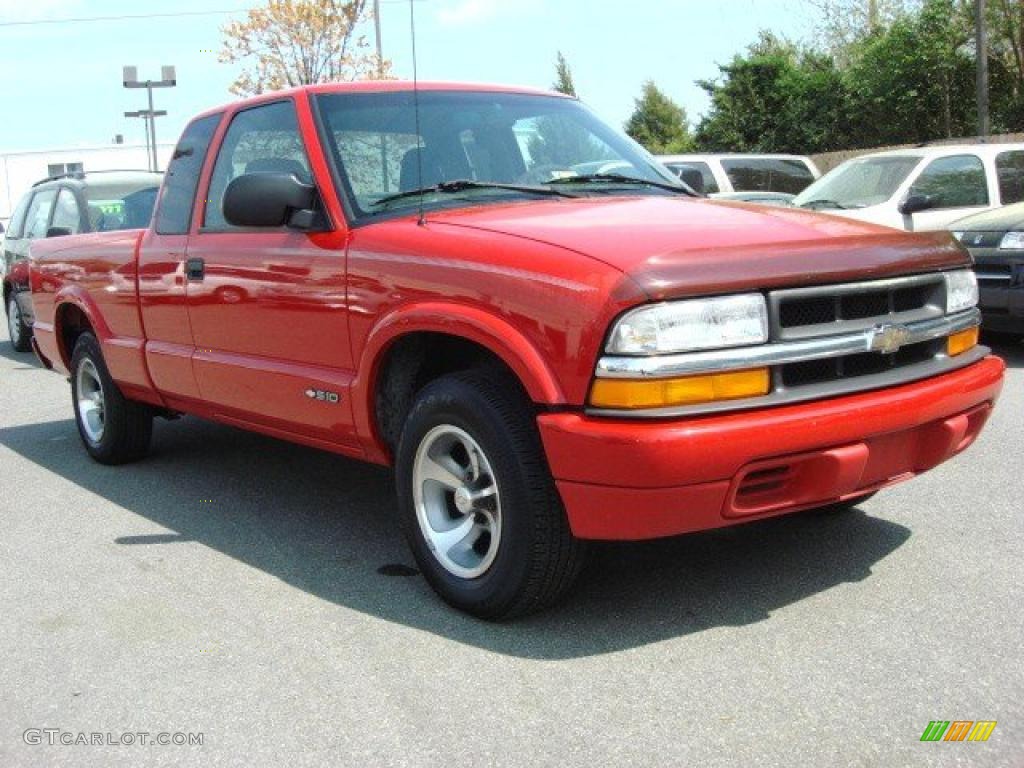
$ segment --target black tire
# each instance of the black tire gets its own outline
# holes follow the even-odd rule
[[[92,333],[86,332],[80,335],[75,344],[71,364],[72,403],[79,434],[87,451],[93,459],[102,464],[115,465],[131,462],[142,458],[148,453],[152,434],[153,410],[149,406],[126,399],[109,374],[98,341]],[[86,426],[80,405],[80,373],[85,366],[89,374],[83,381],[90,381],[91,373],[95,373],[101,387],[102,413],[102,429],[97,438],[90,434],[90,428]]]
[[[815,514],[828,515],[834,515],[846,513],[854,509],[877,494],[877,491],[859,496],[855,498],[811,509],[809,511]]]
[[[8,320],[8,325],[11,344],[17,352],[27,352],[31,351],[32,328],[24,322],[24,318],[13,292],[9,295],[6,308]]]
[[[585,544],[573,537],[543,451],[531,405],[517,383],[493,372],[472,371],[446,376],[432,382],[418,393],[403,427],[396,458],[396,480],[402,527],[414,556],[430,586],[450,605],[480,618],[491,620],[507,619],[545,608],[563,596],[573,583],[583,563]],[[493,482],[500,496],[500,533],[492,561],[481,574],[469,579],[453,574],[433,552],[418,519],[414,487],[414,471],[421,443],[440,427],[453,427],[466,433],[483,451],[485,460],[493,470]]]

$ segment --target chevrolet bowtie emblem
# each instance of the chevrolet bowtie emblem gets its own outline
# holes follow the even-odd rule
[[[909,329],[901,325],[888,324],[876,326],[871,332],[868,339],[868,349],[886,354],[893,354],[906,344],[910,337]]]

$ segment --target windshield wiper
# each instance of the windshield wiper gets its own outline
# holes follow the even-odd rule
[[[544,183],[548,185],[569,184],[605,183],[640,185],[653,187],[670,191],[676,193],[696,197],[702,196],[692,190],[689,186],[633,177],[615,173],[600,173],[598,174],[585,174],[554,179]]]
[[[813,199],[800,204],[799,207],[804,208],[811,208],[812,210],[816,210],[820,208],[825,208],[845,210],[849,206],[845,206],[833,200],[821,198],[822,199]]]
[[[573,198],[578,196],[544,186],[523,185],[467,180],[458,180],[446,181],[433,185],[388,195],[370,203],[373,207],[385,205],[391,202],[433,193],[451,194],[473,189],[496,189],[545,196],[553,196]]]

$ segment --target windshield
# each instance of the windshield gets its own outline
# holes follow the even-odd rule
[[[913,155],[894,155],[857,158],[846,162],[833,170],[808,187],[793,200],[795,206],[810,207],[860,208],[882,203],[889,200],[915,167],[921,162],[922,157]]]
[[[455,191],[436,190],[423,195],[424,206],[439,207],[530,197],[529,190],[485,186],[490,183],[508,185],[542,185],[576,177],[611,174],[678,186],[678,180],[635,142],[609,127],[576,100],[552,96],[451,91],[420,92],[418,122],[413,93],[327,94],[316,97],[327,140],[358,218],[417,208],[420,196],[399,197],[395,194],[455,181],[479,182],[477,186],[463,185]],[[622,194],[672,194],[652,186],[603,183],[573,185],[573,194],[608,194],[610,188]]]
[[[91,227],[95,231],[109,231],[145,228],[149,225],[160,184],[160,176],[154,173],[153,177],[132,182],[97,182],[86,186],[85,194]]]

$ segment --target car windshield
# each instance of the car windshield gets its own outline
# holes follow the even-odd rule
[[[889,200],[915,167],[921,162],[922,157],[914,155],[892,155],[858,158],[846,162],[825,175],[808,187],[794,199],[793,204],[802,207],[860,208],[882,203]]]
[[[605,124],[578,101],[554,96],[454,91],[421,91],[418,116],[413,92],[341,94],[325,94],[316,98],[326,141],[333,155],[357,217],[412,210],[420,204],[420,195],[400,196],[405,192],[427,189],[421,200],[426,208],[447,207],[533,197],[530,186],[538,193],[550,187],[575,194],[673,194],[650,184],[616,183],[613,178],[596,178],[591,185],[579,177],[623,176],[679,188],[679,181],[639,145]],[[576,178],[582,183],[560,186],[556,182]],[[474,182],[454,185],[449,182]]]
[[[149,225],[160,184],[160,176],[155,174],[150,178],[145,178],[134,181],[103,181],[91,183],[87,186],[85,193],[91,227],[95,231],[108,231],[145,228]]]

